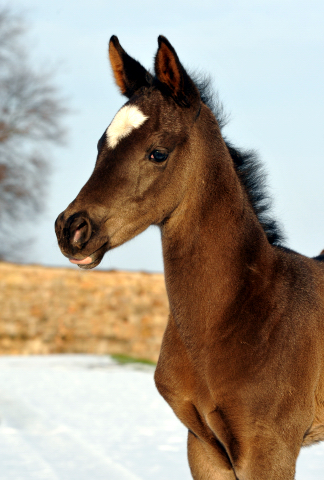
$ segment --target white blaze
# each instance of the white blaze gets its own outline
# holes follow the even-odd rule
[[[132,130],[140,127],[148,118],[148,117],[144,115],[138,107],[134,105],[126,105],[119,110],[115,116],[113,120],[107,129],[106,134],[109,147],[113,148],[117,145],[121,138],[123,138],[130,134]]]

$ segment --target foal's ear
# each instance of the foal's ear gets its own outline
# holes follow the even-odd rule
[[[151,76],[143,66],[137,61],[128,55],[121,46],[117,37],[116,36],[112,36],[109,43],[109,57],[112,68],[115,81],[121,92],[121,93],[129,98],[141,87],[150,85],[149,79],[150,81]]]
[[[167,39],[161,35],[158,38],[159,47],[155,59],[155,72],[159,81],[168,86],[171,95],[177,103],[183,106],[194,106],[200,101],[200,95],[196,86],[180,62],[178,57],[174,49]]]

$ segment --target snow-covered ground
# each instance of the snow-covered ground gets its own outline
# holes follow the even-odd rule
[[[28,357],[0,357],[0,480],[191,480],[186,458],[186,431],[157,392],[153,380],[153,367],[120,366],[107,357],[88,355],[55,355]],[[324,443],[302,450],[297,469],[297,480],[324,480]]]

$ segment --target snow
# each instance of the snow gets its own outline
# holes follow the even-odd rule
[[[111,480],[191,480],[186,457],[186,430],[177,419],[155,389],[153,378],[154,368],[142,366],[120,366],[108,357],[89,355],[55,355],[51,356],[15,357],[0,357],[0,452],[1,480]],[[296,480],[324,480],[324,443],[303,450],[298,461]]]

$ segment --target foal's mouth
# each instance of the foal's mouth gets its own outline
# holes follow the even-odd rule
[[[82,258],[77,258],[69,257],[69,261],[73,264],[76,264],[79,268],[84,269],[92,269],[99,265],[104,255],[107,251],[109,249],[108,242],[104,244],[97,250],[90,255],[86,257]]]

